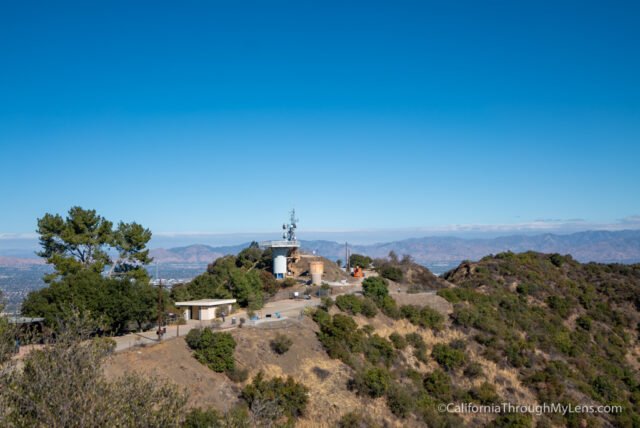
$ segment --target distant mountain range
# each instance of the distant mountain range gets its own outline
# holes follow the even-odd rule
[[[350,252],[364,254],[374,257],[382,257],[393,251],[400,255],[409,254],[419,263],[430,265],[439,263],[452,264],[467,259],[476,260],[488,255],[510,250],[516,252],[531,250],[548,253],[570,254],[579,261],[613,262],[632,263],[640,262],[640,230],[626,230],[624,231],[589,231],[567,234],[514,235],[495,238],[480,238],[468,239],[453,237],[428,237],[407,239],[398,241],[365,245],[350,245]],[[235,254],[250,244],[246,242],[238,245],[224,246],[192,245],[167,249],[161,248],[152,249],[151,254],[159,264],[206,264],[224,255]],[[307,241],[301,240],[302,251],[311,252],[332,259],[344,259],[345,253],[344,243],[320,240]],[[0,257],[0,265],[18,266],[43,262],[39,259]]]
[[[563,235],[551,234],[529,235],[517,235],[486,239],[466,239],[454,237],[427,237],[367,245],[350,245],[350,252],[364,254],[374,257],[382,257],[393,251],[400,255],[409,254],[418,262],[424,264],[447,263],[456,263],[465,259],[476,260],[485,256],[509,250],[519,252],[531,250],[548,253],[570,254],[579,261],[613,262],[632,263],[640,262],[640,230],[612,231],[589,231]],[[249,245],[249,242],[234,246],[214,247],[203,245],[196,245],[167,249],[155,249],[150,252],[158,263],[208,263],[223,255],[234,254]],[[301,240],[302,251],[311,252],[332,259],[344,259],[345,247],[343,243],[319,240],[309,241]]]

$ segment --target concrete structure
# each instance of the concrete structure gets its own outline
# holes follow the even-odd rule
[[[176,302],[174,306],[184,308],[184,320],[200,320],[205,321],[214,319],[222,313],[227,315],[231,314],[233,308],[232,304],[236,303],[236,299],[204,299],[198,300],[180,302]]]
[[[311,281],[313,285],[320,285],[322,282],[322,278],[324,267],[324,263],[320,260],[310,261],[310,265],[309,272],[311,277]]]
[[[273,273],[276,279],[285,279],[287,272],[287,259],[291,253],[295,252],[300,247],[300,243],[296,240],[295,232],[298,220],[295,217],[295,210],[292,210],[289,224],[283,224],[282,228],[284,231],[282,236],[283,240],[262,242],[260,246],[272,249]]]
[[[274,276],[278,279],[284,279],[287,273],[287,259],[291,251],[300,247],[300,243],[296,241],[288,241],[285,240],[281,241],[269,241],[262,243],[262,245],[272,249],[273,271]]]

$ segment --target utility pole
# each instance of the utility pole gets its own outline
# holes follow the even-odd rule
[[[162,326],[163,314],[163,310],[164,310],[163,306],[162,289],[162,280],[157,276],[158,282],[158,296],[157,319],[157,331],[158,341],[161,341],[165,332]],[[158,266],[156,262],[156,277],[158,274]]]
[[[350,272],[350,262],[349,257],[348,242],[345,242],[345,253],[346,267],[346,271],[348,275]]]

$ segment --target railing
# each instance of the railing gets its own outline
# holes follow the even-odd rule
[[[265,247],[299,247],[300,245],[301,244],[297,241],[279,240],[275,240],[271,241],[264,241],[260,243],[260,246]]]

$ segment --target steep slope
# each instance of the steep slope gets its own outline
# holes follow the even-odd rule
[[[620,404],[625,410],[620,414],[578,415],[545,415],[541,420],[561,425],[577,423],[581,420],[608,425],[635,426],[639,424],[640,398],[638,336],[640,297],[640,265],[596,264],[581,264],[569,257],[528,252],[523,254],[504,253],[487,257],[475,263],[464,263],[444,277],[458,287],[438,292],[455,306],[452,316],[454,328],[473,337],[483,355],[501,366],[517,368],[519,379],[536,394],[538,402],[601,405]]]

